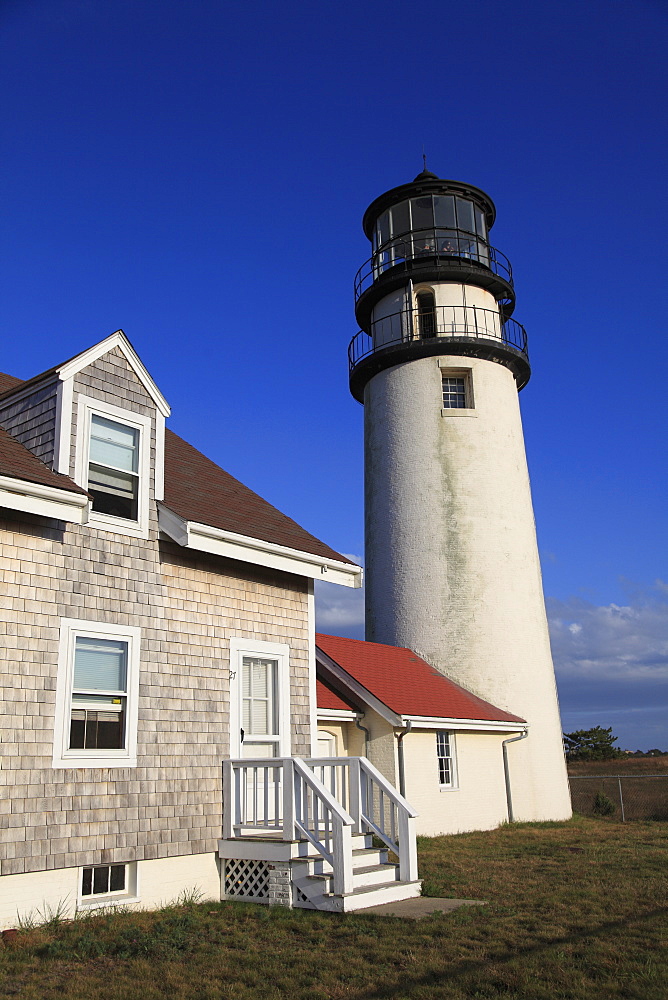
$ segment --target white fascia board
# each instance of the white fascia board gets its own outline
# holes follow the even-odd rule
[[[469,719],[458,719],[442,717],[430,717],[403,715],[402,722],[406,723],[410,722],[412,729],[420,728],[428,729],[468,730],[498,732],[520,732],[527,731],[529,727],[527,723],[516,723],[505,721],[493,721]]]
[[[185,547],[306,577],[356,588],[361,587],[362,577],[361,567],[337,561],[255,538],[216,528],[203,524],[184,520],[159,503],[159,521],[161,529],[179,544]]]
[[[390,723],[394,727],[403,727],[402,716],[397,714],[386,705],[319,648],[317,648],[316,656],[318,665],[336,681],[342,688]]]
[[[104,340],[78,355],[56,370],[62,381],[70,378],[111,350],[117,347],[123,354],[139,380],[155,403],[159,411],[165,418],[171,414],[171,408],[146,369],[122,330],[118,330]]]
[[[317,708],[317,717],[319,721],[328,722],[338,721],[343,722],[354,721],[361,716],[362,713],[356,712],[349,710],[331,709]]]
[[[89,499],[86,495],[0,475],[0,506],[20,511],[80,524],[88,523]]]

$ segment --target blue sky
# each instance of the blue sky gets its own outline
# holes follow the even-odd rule
[[[360,224],[364,207],[385,189],[411,179],[421,168],[424,145],[430,170],[478,185],[494,197],[499,215],[491,239],[512,261],[517,291],[516,318],[526,326],[534,374],[521,399],[565,729],[611,724],[625,747],[668,747],[668,569],[666,565],[666,204],[665,59],[668,13],[664,4],[647,0],[561,3],[433,2],[242,3],[201,0],[4,0],[0,7],[0,87],[3,205],[0,313],[3,331],[0,369],[26,378],[123,327],[173,407],[172,428],[341,552],[362,553],[362,410],[347,390],[346,346],[355,331],[351,280],[369,252]],[[361,635],[360,595],[324,589],[319,596],[320,626]]]

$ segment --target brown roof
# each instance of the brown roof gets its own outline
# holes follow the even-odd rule
[[[342,562],[351,562],[301,527],[168,429],[165,444],[165,505],[182,518]],[[84,493],[72,480],[52,471],[4,430],[0,433],[0,474]],[[0,373],[0,396],[28,383],[9,375]],[[30,385],[54,373],[55,368],[30,380]]]
[[[87,495],[85,491],[67,476],[54,472],[50,469],[30,451],[15,439],[5,430],[0,427],[0,475]]]
[[[165,442],[165,505],[181,518],[342,562],[353,563],[316,538],[171,431],[167,430]]]
[[[511,714],[479,698],[444,676],[410,649],[317,633],[315,645],[395,713],[401,715],[499,722],[525,723],[520,717]]]
[[[23,384],[23,380],[20,379],[5,373],[0,373],[0,395],[6,392],[8,392]]]

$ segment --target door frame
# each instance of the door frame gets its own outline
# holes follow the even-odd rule
[[[240,734],[242,714],[241,709],[242,686],[241,681],[243,656],[277,660],[277,680],[276,687],[278,731],[278,756],[283,757],[291,756],[292,741],[291,732],[290,688],[290,648],[288,644],[232,637],[230,641],[229,696],[230,738],[229,746],[230,758],[237,759],[241,757],[241,741]]]

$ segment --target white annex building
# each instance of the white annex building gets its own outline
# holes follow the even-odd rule
[[[425,174],[377,199],[364,216],[374,255],[357,276],[356,307],[361,330],[350,346],[351,390],[366,407],[367,642],[315,634],[314,580],[360,587],[361,570],[240,483],[168,429],[169,405],[122,331],[26,381],[0,374],[0,714],[0,929],[48,908],[72,913],[114,903],[150,908],[195,888],[207,896],[343,911],[419,894],[415,836],[489,828],[509,819],[561,819],[571,814],[516,391],[530,376],[523,329],[510,318],[515,298],[508,263],[487,241],[495,210],[482,191]]]

